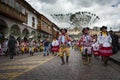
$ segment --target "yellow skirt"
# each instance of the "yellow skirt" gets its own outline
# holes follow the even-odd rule
[[[61,57],[65,55],[68,56],[70,56],[70,48],[68,47],[61,47],[59,51],[59,56]]]

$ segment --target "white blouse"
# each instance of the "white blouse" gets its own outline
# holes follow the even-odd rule
[[[59,44],[58,40],[53,40],[52,42],[52,46],[58,46]]]
[[[98,43],[103,45],[103,47],[110,47],[111,45],[112,39],[110,35],[111,34],[105,35],[107,36],[99,34],[98,37]]]

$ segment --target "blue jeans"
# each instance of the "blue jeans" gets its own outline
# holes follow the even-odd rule
[[[44,56],[49,55],[49,51],[50,53],[49,48],[48,46],[44,46]]]

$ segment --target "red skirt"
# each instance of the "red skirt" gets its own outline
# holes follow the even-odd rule
[[[100,56],[99,51],[97,50],[93,50],[94,56]]]
[[[102,56],[111,56],[113,52],[112,51],[112,47],[101,47],[99,50],[99,54]]]
[[[53,46],[52,48],[52,52],[59,52],[59,46]]]

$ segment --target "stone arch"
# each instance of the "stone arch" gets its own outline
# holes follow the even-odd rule
[[[41,37],[41,33],[39,31],[37,34],[37,38],[40,39]]]
[[[9,28],[8,30],[8,25],[7,24],[4,20],[0,19],[0,33],[6,36],[7,36],[8,32]]]
[[[35,31],[31,31],[29,38],[35,38],[36,36],[36,32]]]
[[[29,30],[26,28],[24,28],[22,32],[22,34],[24,37],[28,37],[29,35]]]
[[[21,31],[19,26],[16,24],[12,25],[12,26],[10,30],[10,34],[12,34],[12,35],[17,37],[21,35]]]
[[[36,33],[37,32],[33,31],[32,30],[31,35],[35,35]]]

